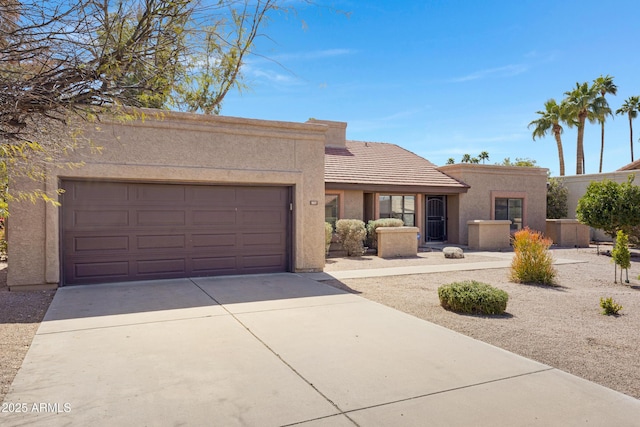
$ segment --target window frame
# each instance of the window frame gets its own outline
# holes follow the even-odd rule
[[[491,219],[494,220],[496,219],[496,199],[517,199],[521,200],[521,209],[522,213],[521,218],[520,228],[524,228],[528,224],[527,217],[527,192],[507,191],[491,191]],[[511,232],[519,231],[518,230],[516,223],[512,221],[510,228]],[[507,200],[507,215],[509,215],[508,210],[509,203]]]
[[[327,196],[335,196],[337,199],[337,214],[336,221],[343,218],[344,214],[343,204],[344,196],[344,192],[336,191],[325,191],[325,222],[329,222],[327,220],[326,213],[327,201]],[[334,233],[335,231],[335,222],[333,225]]]
[[[377,218],[398,218],[402,220],[405,226],[410,226],[415,227],[417,220],[417,209],[418,199],[417,194],[394,194],[388,193],[382,194],[382,193],[378,195],[378,201]],[[382,197],[389,197],[389,216],[383,216],[382,209]],[[394,198],[402,197],[401,201],[402,211],[398,213],[393,210],[393,197]],[[413,198],[413,210],[407,213],[406,200],[407,196]],[[411,224],[407,224],[405,218],[412,215],[413,219]]]

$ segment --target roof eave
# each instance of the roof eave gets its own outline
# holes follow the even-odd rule
[[[379,193],[383,192],[398,193],[441,194],[457,194],[466,193],[470,187],[466,185],[457,186],[407,185],[381,184],[351,183],[333,182],[325,182],[325,189],[344,190],[359,190],[369,192],[375,192]]]

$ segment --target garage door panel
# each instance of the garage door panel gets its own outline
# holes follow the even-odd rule
[[[75,263],[74,274],[78,279],[83,279],[88,278],[93,280],[97,279],[106,278],[115,279],[129,277],[129,263],[126,261],[108,261],[106,262],[79,262]]]
[[[139,210],[137,213],[137,220],[136,224],[139,226],[146,227],[173,226],[182,226],[186,225],[185,218],[186,216],[184,210]]]
[[[273,232],[271,233],[247,233],[243,234],[243,246],[247,247],[256,246],[272,246],[272,251],[274,246],[276,250],[281,249],[285,242],[285,234],[278,232]]]
[[[179,235],[139,235],[136,239],[136,248],[139,250],[146,250],[151,249],[155,250],[168,249],[186,249],[185,237],[184,233]]]
[[[101,201],[122,202],[127,202],[129,198],[129,186],[125,183],[116,183],[94,182],[88,181],[90,182],[73,182],[71,186],[65,190],[72,196],[74,200],[79,200],[85,202],[95,200]]]
[[[251,188],[242,188],[238,189],[237,201],[239,206],[268,206],[275,207],[282,206],[288,200],[288,194],[285,188],[279,187],[255,187]]]
[[[270,210],[249,210],[242,212],[240,225],[254,227],[275,226],[277,227],[283,224],[285,218],[282,212]]]
[[[129,243],[129,235],[112,236],[114,235],[106,236],[101,236],[91,235],[89,236],[80,236],[73,238],[73,248],[76,253],[81,253],[101,251],[107,251],[111,252],[116,251],[121,251],[125,252],[130,250]]]
[[[201,274],[205,273],[214,275],[226,272],[232,273],[238,270],[237,257],[233,256],[221,256],[219,257],[208,257],[194,258],[192,261],[194,274]]]
[[[153,185],[137,186],[135,192],[137,201],[145,202],[154,201],[165,203],[174,203],[183,204],[186,200],[186,187],[179,185],[169,185],[155,184]]]
[[[237,234],[220,233],[222,234],[196,234],[192,236],[192,247],[196,249],[204,249],[211,248],[209,249],[221,248],[226,249],[234,247],[238,245]]]
[[[285,187],[247,187],[128,183],[111,183],[64,181],[61,227],[63,282],[67,284],[77,284],[164,278],[287,271],[289,267],[289,189]]]
[[[186,260],[183,258],[174,258],[172,259],[164,259],[138,260],[136,263],[136,271],[138,275],[154,275],[165,273],[173,273],[184,274],[186,271]]]
[[[85,209],[79,209],[74,212],[74,215],[70,217],[72,220],[71,224],[75,227],[87,227],[91,228],[110,227],[124,227],[129,225],[129,210],[107,210]]]
[[[215,205],[223,207],[233,205],[236,203],[236,199],[237,189],[229,187],[192,186],[191,188],[191,203],[195,205],[206,205],[210,206],[215,201]]]
[[[263,272],[269,272],[263,269],[280,269],[284,260],[280,254],[273,254],[271,255],[253,255],[243,256],[242,260],[243,264],[243,268],[246,270],[254,270],[262,269]]]
[[[237,213],[234,207],[233,209],[199,210],[193,211],[192,218],[192,224],[196,226],[205,225],[227,226],[231,226],[236,224]]]

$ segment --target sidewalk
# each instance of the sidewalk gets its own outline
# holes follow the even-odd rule
[[[301,275],[312,280],[320,281],[336,279],[337,280],[392,276],[418,274],[437,273],[442,272],[472,270],[508,268],[514,255],[514,252],[473,252],[473,255],[498,259],[495,261],[490,261],[466,263],[462,264],[454,263],[448,263],[443,257],[442,264],[428,265],[414,265],[391,267],[367,269],[360,269],[324,272],[316,273],[301,273]],[[582,263],[587,261],[559,258],[554,260],[555,265]]]

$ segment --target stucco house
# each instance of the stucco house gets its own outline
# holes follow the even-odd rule
[[[515,229],[526,226],[544,231],[546,203],[546,169],[475,165],[452,165],[439,168],[427,160],[394,144],[346,141],[346,123],[310,119],[306,124],[181,113],[146,111],[147,119],[121,123],[99,123],[100,130],[92,126],[84,134],[104,150],[98,155],[78,151],[71,160],[85,162],[83,167],[70,169],[50,167],[45,183],[13,179],[12,188],[36,188],[60,199],[60,208],[49,204],[12,203],[7,235],[10,261],[7,282],[11,289],[35,289],[69,285],[152,279],[252,273],[321,271],[324,266],[324,222],[344,218],[373,219],[395,216],[420,229],[420,243],[439,241],[467,244],[467,220],[505,219]]]
[[[397,145],[385,143],[346,141],[346,123],[311,120],[308,122],[326,124],[329,129],[325,152],[325,220],[332,223],[341,218],[361,219],[366,222],[373,219],[393,217],[402,219],[406,225],[418,227],[420,231],[420,245],[433,241],[444,241],[463,245],[468,243],[468,220],[511,220],[511,231],[527,226],[536,230],[545,230],[547,169],[474,164],[460,164],[438,167],[429,161]]]
[[[104,148],[102,154],[76,153],[74,159],[86,163],[80,168],[50,168],[40,189],[55,197],[57,189],[63,189],[60,207],[42,203],[11,203],[8,229],[9,262],[7,282],[11,289],[32,289],[54,287],[60,284],[80,284],[196,276],[294,271],[322,271],[324,264],[324,236],[322,231],[324,186],[323,177],[326,126],[308,123],[293,123],[167,112],[158,117],[154,111],[147,111],[147,119],[124,123],[99,123],[100,130],[92,128],[84,132],[96,145]],[[31,181],[11,182],[12,187],[30,188],[35,184]]]

